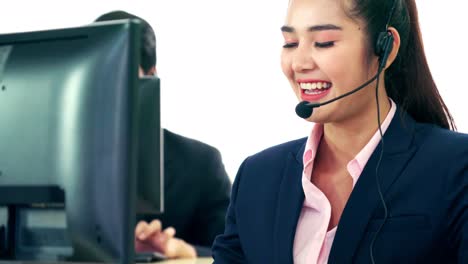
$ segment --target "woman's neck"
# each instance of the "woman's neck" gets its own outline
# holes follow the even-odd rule
[[[324,155],[333,159],[337,162],[342,163],[347,162],[355,157],[364,147],[378,130],[378,126],[376,110],[374,111],[368,111],[364,114],[354,117],[356,118],[349,119],[345,122],[324,124],[324,132],[319,151]],[[388,100],[380,100],[386,103],[380,103],[380,122],[382,123],[389,112],[391,105]]]

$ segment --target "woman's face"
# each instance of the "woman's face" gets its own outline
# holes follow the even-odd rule
[[[334,98],[356,88],[374,76],[377,70],[377,56],[369,57],[369,48],[363,22],[354,20],[347,16],[344,9],[348,5],[342,0],[291,0],[289,6],[285,24],[282,28],[284,43],[281,58],[282,69],[297,96],[300,101],[323,102]],[[330,104],[314,109],[312,116],[307,120],[320,123],[339,122],[349,120],[372,109],[375,97],[375,82],[370,86],[358,92]]]

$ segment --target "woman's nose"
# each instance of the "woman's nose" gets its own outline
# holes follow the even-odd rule
[[[296,72],[303,72],[312,70],[316,68],[316,63],[314,59],[310,50],[305,47],[304,47],[298,46],[294,52],[294,54],[292,60],[292,69]]]

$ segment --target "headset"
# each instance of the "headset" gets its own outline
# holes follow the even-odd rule
[[[392,33],[388,30],[389,24],[394,12],[395,7],[396,9],[396,4],[398,0],[394,0],[393,4],[391,8],[389,16],[387,22],[385,26],[385,31],[380,32],[375,43],[374,50],[375,55],[379,57],[380,64],[379,65],[380,68],[384,68],[389,55],[392,50],[394,38]]]

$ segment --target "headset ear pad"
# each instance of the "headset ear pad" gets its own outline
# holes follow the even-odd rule
[[[392,35],[390,31],[384,31],[379,33],[377,40],[376,40],[374,49],[375,55],[379,56],[377,57],[382,57],[384,54],[385,49],[388,44],[387,42],[391,39],[393,40]],[[393,44],[392,42],[391,45]]]
[[[384,65],[385,64],[389,54],[391,52],[393,45],[393,41],[394,39],[392,33],[389,31],[385,31],[379,33],[374,49],[375,54],[379,57],[380,62]]]

